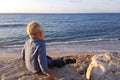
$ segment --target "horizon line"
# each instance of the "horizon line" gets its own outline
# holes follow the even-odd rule
[[[6,13],[8,12],[4,12],[0,13],[1,14],[88,14],[93,13],[97,14],[98,13],[98,14],[102,13],[100,14],[104,13],[102,14],[109,13],[118,13],[119,15],[120,12],[81,12],[77,13],[78,12],[68,13],[64,12],[66,13],[62,12],[58,13],[45,13],[33,12],[34,13],[28,12],[14,12]]]

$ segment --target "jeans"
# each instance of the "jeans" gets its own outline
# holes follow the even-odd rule
[[[45,57],[47,57],[48,65],[49,68],[54,68],[55,67],[60,68],[64,66],[65,64],[62,58],[60,58],[54,59],[48,56]]]

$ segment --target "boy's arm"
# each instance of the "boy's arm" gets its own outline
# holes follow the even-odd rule
[[[46,57],[46,47],[44,43],[38,48],[38,59],[39,65],[42,71],[42,72],[46,74],[46,73],[50,73],[51,71],[48,67],[48,65]]]
[[[46,47],[44,43],[39,49],[38,47],[38,61],[41,69],[43,73],[45,73],[47,75],[48,79],[53,80],[54,80],[53,77],[54,77],[54,73],[48,68],[48,65],[46,57]]]
[[[21,51],[22,59],[24,62],[25,60],[25,46],[24,46]]]

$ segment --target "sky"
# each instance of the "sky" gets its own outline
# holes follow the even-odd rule
[[[0,13],[120,13],[120,0],[0,0]]]

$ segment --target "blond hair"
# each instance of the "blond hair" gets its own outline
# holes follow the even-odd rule
[[[40,32],[44,31],[44,29],[42,25],[38,23],[33,21],[34,22],[32,22],[28,24],[27,25],[27,34],[28,34],[30,38],[34,38],[37,33]]]

